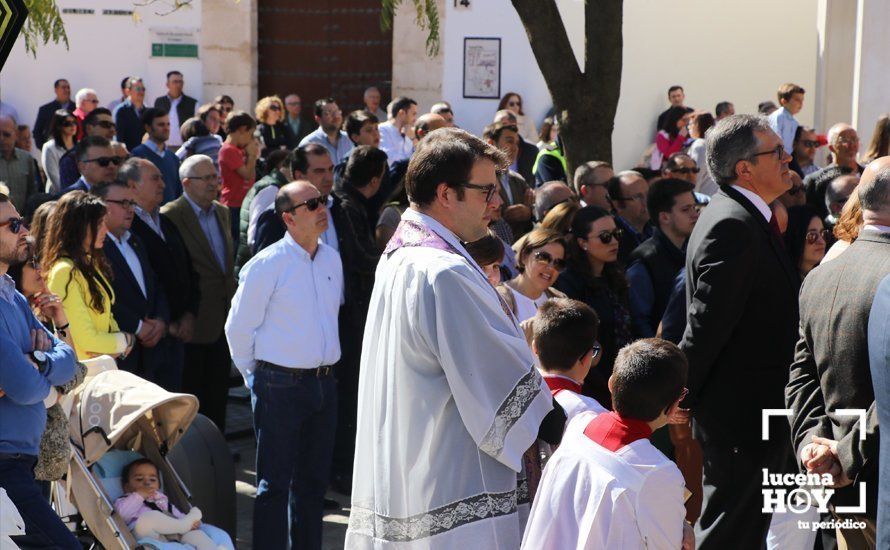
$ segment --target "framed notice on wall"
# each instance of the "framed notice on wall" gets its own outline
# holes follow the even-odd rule
[[[463,98],[500,99],[501,49],[501,38],[464,37],[464,59]]]

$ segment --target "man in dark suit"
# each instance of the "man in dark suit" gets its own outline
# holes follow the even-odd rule
[[[134,190],[136,209],[131,230],[141,240],[149,262],[166,294],[170,312],[171,360],[181,366],[184,362],[185,344],[192,342],[200,301],[199,277],[194,268],[184,241],[175,225],[165,216],[160,213],[160,205],[163,199],[164,181],[160,172],[154,164],[147,160],[139,158],[131,158],[121,167],[118,177],[129,184]],[[181,368],[178,383],[174,391],[179,391],[181,386]]]
[[[129,94],[127,100],[117,106],[113,112],[114,122],[116,126],[116,140],[122,143],[131,151],[142,143],[142,139],[146,132],[142,119],[142,115],[145,108],[145,85],[142,79],[138,77],[132,77],[128,80],[127,87]]]
[[[169,320],[169,313],[165,293],[149,263],[143,244],[130,230],[134,215],[135,200],[133,190],[124,182],[116,181],[95,186],[91,192],[103,199],[107,206],[106,222],[108,233],[103,249],[114,274],[111,282],[114,295],[112,310],[115,319],[122,330],[136,335],[138,342],[126,358],[118,362],[120,368],[136,374],[169,390],[178,388],[179,366],[171,364],[168,354],[169,342],[166,338]]]
[[[868,327],[868,343],[871,374],[875,390],[875,405],[879,422],[890,426],[890,275],[886,275],[878,286],[869,316]],[[886,459],[890,454],[890,438],[879,438],[880,452],[885,458],[878,463],[880,470],[878,481],[877,531],[878,535],[877,548],[887,548],[890,544],[890,531],[888,527],[890,520],[890,462]]]
[[[841,514],[837,518],[866,523],[865,529],[838,529],[838,540],[844,539],[847,548],[874,548],[876,535],[879,435],[874,386],[870,375],[868,320],[878,286],[890,271],[890,159],[884,156],[868,165],[856,190],[862,206],[863,227],[856,241],[837,258],[817,268],[806,277],[800,295],[800,338],[786,391],[786,405],[795,412],[792,421],[793,443],[802,468],[809,472],[834,474],[838,487],[831,501],[836,506],[855,506],[860,504],[860,484],[865,484],[867,503],[863,514]],[[860,417],[835,414],[840,408],[867,411],[864,427]],[[863,429],[866,437],[859,439]]]
[[[71,186],[63,189],[62,193],[78,190],[89,192],[93,186],[103,182],[109,182],[115,179],[119,161],[115,156],[109,141],[103,137],[97,136],[89,136],[78,142],[74,149],[78,170],[81,175]]]
[[[535,185],[534,167],[539,151],[536,145],[528,142],[521,136],[517,134],[518,139],[516,157],[511,159],[511,169],[518,173],[525,181],[530,186]],[[515,113],[506,109],[497,112],[492,124],[509,124],[517,127],[518,122]]]
[[[791,186],[788,154],[764,117],[738,115],[721,120],[707,135],[707,155],[711,172],[721,188],[697,221],[687,246],[686,269],[687,325],[681,345],[689,361],[689,394],[685,404],[692,410],[694,437],[701,442],[704,459],[704,507],[695,533],[700,548],[763,548],[772,514],[760,512],[763,506],[761,488],[762,468],[779,475],[793,470],[788,423],[781,418],[770,423],[769,441],[761,441],[762,410],[785,408],[784,391],[797,337],[799,278],[788,257],[768,205]]]
[[[233,270],[234,256],[229,209],[215,201],[219,191],[218,173],[211,158],[204,155],[194,155],[184,160],[179,170],[184,190],[183,196],[163,206],[161,212],[176,226],[184,241],[194,268],[199,277],[200,301],[191,342],[186,344],[183,377],[183,391],[196,395],[200,399],[201,412],[210,418],[224,433],[226,406],[231,360],[224,332],[224,325],[236,286]]]
[[[52,117],[56,110],[65,109],[72,113],[75,111],[75,105],[71,100],[71,90],[69,82],[65,79],[59,79],[54,82],[55,99],[41,106],[38,111],[37,117],[32,130],[32,135],[36,146],[38,150],[42,149],[43,144],[49,137],[49,128]]]
[[[184,77],[180,71],[169,71],[166,76],[166,86],[168,90],[168,94],[156,98],[154,105],[155,109],[160,109],[169,114],[171,131],[166,144],[175,151],[183,143],[180,128],[185,121],[195,116],[197,107],[197,100],[183,93]]]

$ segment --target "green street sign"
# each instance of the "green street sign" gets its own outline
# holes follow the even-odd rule
[[[158,57],[191,58],[198,58],[198,44],[165,44],[153,43],[151,49],[151,57]]]

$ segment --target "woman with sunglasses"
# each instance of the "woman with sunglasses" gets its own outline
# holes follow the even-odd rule
[[[519,323],[532,318],[540,307],[550,298],[564,296],[551,288],[565,267],[567,244],[564,236],[554,231],[545,229],[536,229],[529,233],[518,254],[517,261],[518,276],[498,287],[499,292],[516,316]]]
[[[291,148],[296,146],[295,140],[291,136],[290,130],[284,122],[284,106],[282,100],[277,96],[269,96],[259,100],[255,109],[255,113],[258,124],[256,131],[261,137],[264,148],[260,154],[264,160],[274,150]]]
[[[114,295],[110,284],[111,270],[102,250],[107,230],[105,225],[106,207],[100,198],[81,191],[74,191],[63,195],[49,221],[40,256],[47,278],[47,286],[50,292],[60,297],[65,311],[71,321],[70,332],[78,359],[83,360],[106,354],[115,357],[128,355],[135,342],[135,335],[120,331],[111,311]]]
[[[64,154],[73,148],[76,142],[77,122],[73,114],[64,109],[59,109],[54,113],[50,122],[49,131],[51,138],[44,143],[41,154],[41,162],[48,179],[46,191],[57,195],[61,190],[61,184],[59,168],[59,161]]]
[[[825,255],[828,243],[832,238],[830,230],[826,229],[816,210],[808,205],[790,207],[787,212],[788,224],[784,236],[785,247],[802,281],[811,270],[821,263]]]
[[[617,262],[619,241],[623,231],[616,227],[614,219],[610,213],[600,207],[588,206],[579,210],[574,217],[571,228],[567,269],[560,276],[555,286],[570,298],[584,302],[595,310],[600,319],[599,340],[602,346],[602,359],[599,367],[589,374],[584,386],[584,393],[610,408],[611,399],[607,384],[618,350],[631,341],[631,323],[628,292],[629,286],[623,270]]]
[[[525,115],[523,111],[523,101],[520,95],[514,92],[507,92],[502,98],[499,103],[498,110],[509,110],[516,116],[520,136],[527,142],[532,143],[538,142],[539,134],[533,120]]]

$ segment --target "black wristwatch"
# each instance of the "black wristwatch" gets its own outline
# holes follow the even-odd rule
[[[46,371],[48,357],[46,353],[40,350],[35,350],[30,353],[31,358],[38,367],[38,371],[42,374]]]

